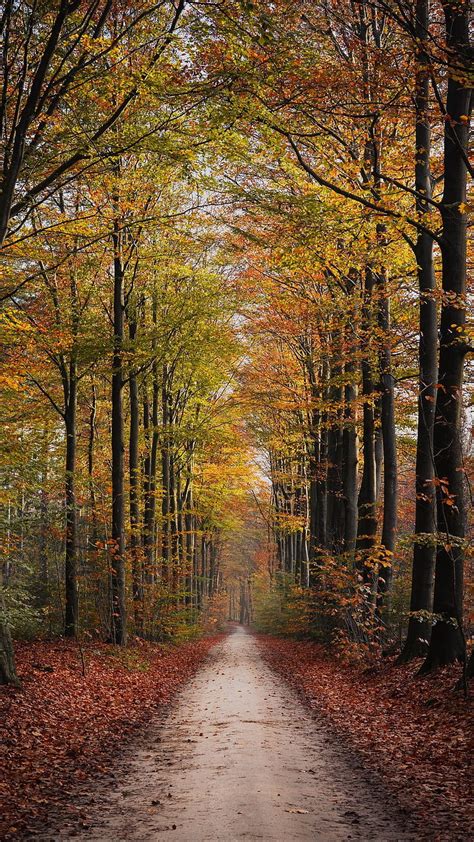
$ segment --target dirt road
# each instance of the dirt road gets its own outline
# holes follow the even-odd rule
[[[78,838],[103,842],[129,840],[158,840],[180,842],[255,840],[286,842],[293,840],[378,840],[405,840],[417,838],[402,828],[402,818],[390,813],[379,785],[365,781],[360,768],[345,748],[338,747],[325,726],[314,721],[296,696],[262,661],[255,638],[238,628],[214,652],[209,663],[190,682],[165,721],[149,729],[146,742],[130,751],[126,770],[112,790],[99,793],[90,829],[82,831]]]

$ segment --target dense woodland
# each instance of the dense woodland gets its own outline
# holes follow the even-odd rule
[[[31,0],[3,0],[0,11],[2,83],[0,97],[1,443],[0,683],[16,683],[13,639],[58,636],[126,645],[137,638],[155,641],[183,640],[227,617],[274,632],[311,635],[353,657],[398,650],[400,662],[423,656],[422,671],[458,661],[472,672],[472,499],[473,459],[468,276],[469,147],[472,71],[468,0],[321,0],[262,4],[239,0]]]

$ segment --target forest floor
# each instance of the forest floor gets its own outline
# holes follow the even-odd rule
[[[28,838],[47,822],[53,825],[60,823],[73,837],[86,820],[86,812],[81,803],[81,787],[88,791],[94,780],[114,780],[114,771],[124,747],[150,719],[166,709],[175,694],[203,663],[209,652],[222,636],[217,635],[177,646],[140,643],[126,650],[103,644],[89,643],[80,648],[76,642],[58,641],[18,642],[15,647],[18,672],[22,682],[21,689],[0,687],[0,839]]]
[[[473,837],[469,825],[469,719],[473,705],[453,691],[453,670],[414,680],[415,666],[398,669],[387,663],[365,674],[332,660],[315,644],[252,635],[237,626],[228,637],[207,638],[178,647],[138,646],[123,653],[103,645],[89,645],[82,652],[71,643],[27,643],[17,648],[23,690],[0,690],[0,839],[81,840],[92,842],[169,839],[178,842],[208,842],[240,840],[318,840],[322,842],[412,840],[465,840]]]
[[[474,839],[473,762],[474,686],[467,701],[457,686],[460,676],[459,664],[423,677],[417,675],[421,660],[401,667],[395,665],[394,659],[384,659],[374,667],[364,670],[342,664],[330,657],[323,647],[311,642],[300,642],[259,635],[258,642],[263,659],[294,688],[319,722],[324,723],[356,751],[366,769],[379,775],[386,789],[394,794],[401,807],[411,814],[420,829],[418,838],[426,838],[438,842]]]

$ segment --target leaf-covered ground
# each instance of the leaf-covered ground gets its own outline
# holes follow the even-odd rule
[[[77,644],[63,641],[20,643],[16,649],[18,671],[22,681],[22,689],[0,688],[0,839],[26,835],[47,819],[66,811],[81,820],[74,796],[78,786],[94,776],[108,773],[115,765],[121,748],[136,729],[147,722],[160,706],[166,705],[181,686],[196,671],[219,638],[209,637],[177,647],[167,647],[143,643],[123,652],[111,646],[90,644],[80,650]]]
[[[462,693],[453,689],[459,676],[459,668],[446,668],[422,679],[416,676],[419,663],[397,668],[392,661],[386,661],[368,671],[346,666],[328,657],[322,648],[311,642],[296,642],[262,635],[258,637],[262,654],[269,664],[299,691],[309,707],[326,717],[336,732],[356,748],[361,755],[367,768],[376,770],[396,796],[403,807],[411,812],[429,839],[443,842],[474,839],[474,810],[472,796],[473,701],[464,699]]]

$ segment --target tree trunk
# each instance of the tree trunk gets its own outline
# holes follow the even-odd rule
[[[277,556],[279,565],[279,569],[283,572],[285,568],[284,546],[284,542],[280,524],[281,522],[280,516],[282,512],[282,508],[280,498],[279,484],[277,478],[276,457],[270,452],[270,466],[272,481],[272,500],[277,518],[275,530],[277,546]]]
[[[170,444],[169,475],[169,514],[170,528],[171,550],[171,585],[172,593],[176,595],[178,590],[179,552],[179,534],[177,520],[177,483],[178,479],[176,469],[176,462],[174,456],[172,438],[172,424],[170,427]]]
[[[170,505],[170,454],[169,431],[170,418],[169,417],[169,407],[168,386],[169,374],[166,364],[163,368],[162,395],[162,431],[161,453],[162,469],[162,550],[163,580],[168,581],[171,575],[171,558],[172,554],[171,539]]]
[[[342,388],[337,381],[340,380],[342,352],[341,343],[332,336],[332,348],[337,362],[332,366],[331,377],[336,379],[336,383],[332,383],[329,390],[330,410],[330,419],[328,434],[327,494],[327,546],[331,552],[337,554],[342,551],[344,528],[344,517],[342,469],[343,448],[342,444],[343,434],[341,413],[342,409]]]
[[[365,560],[368,554],[375,544],[377,528],[376,493],[375,429],[374,386],[371,360],[368,352],[362,360],[363,427],[362,440],[364,461],[361,485],[358,500],[358,528],[356,546],[356,551],[360,554],[359,567],[365,581],[369,581],[372,577],[372,567],[366,565]],[[362,326],[366,340],[369,345],[369,335],[372,328],[372,294],[374,283],[373,270],[367,267],[365,275],[363,322]]]
[[[136,372],[132,368],[129,379],[130,407],[129,452],[130,542],[133,602],[134,608],[135,634],[143,636],[143,573],[141,561],[140,532],[140,512],[139,499],[140,495],[139,482],[140,471],[139,462],[139,418],[140,414],[138,388]],[[132,347],[136,339],[137,326],[136,313],[133,313],[129,321],[129,336]]]
[[[69,369],[68,388],[67,398],[65,402],[66,457],[65,468],[66,537],[65,548],[65,627],[64,632],[66,637],[76,637],[78,630],[77,558],[77,514],[75,492],[75,480],[77,437],[76,424],[77,402],[77,373],[75,360],[71,360]]]
[[[344,368],[349,381],[345,384],[344,395],[344,403],[343,456],[343,493],[345,514],[344,521],[344,551],[352,555],[355,549],[357,534],[358,517],[357,500],[357,477],[358,469],[357,436],[355,412],[355,405],[357,394],[356,386],[353,382],[354,364],[349,361]]]
[[[327,414],[323,412],[321,415],[321,419],[319,427],[319,445],[318,452],[319,458],[316,466],[317,472],[316,505],[316,548],[326,548],[327,542],[327,425]]]
[[[194,531],[193,548],[193,606],[197,609],[199,609],[200,603],[200,588],[199,565],[199,552],[198,529],[198,520],[196,516],[193,516],[193,529]]]
[[[156,565],[155,531],[156,527],[156,488],[157,460],[159,439],[158,424],[158,411],[159,389],[156,363],[152,368],[152,395],[151,418],[150,417],[150,409],[147,396],[145,399],[143,419],[148,449],[144,467],[144,502],[143,535],[144,558],[145,568],[144,572],[146,581],[150,584],[154,582],[157,574]]]
[[[209,595],[212,596],[215,591],[216,580],[217,564],[217,550],[214,538],[212,536],[210,543],[210,547],[209,580]]]
[[[302,457],[301,471],[303,486],[303,508],[304,524],[302,538],[301,578],[303,587],[308,588],[310,583],[309,533],[310,521],[310,502],[308,476],[308,456],[306,447]],[[272,557],[272,553],[268,554],[268,568],[270,579],[273,580]],[[268,534],[268,541],[270,536]]]
[[[207,595],[207,539],[203,531],[201,542],[201,568],[200,572],[201,582],[201,593],[200,608],[202,608],[204,595]]]
[[[154,329],[152,348],[154,358],[152,366],[152,394],[151,423],[152,427],[150,436],[150,411],[147,397],[144,404],[144,424],[148,448],[148,453],[145,461],[144,494],[144,513],[143,536],[145,579],[150,584],[154,582],[158,574],[156,559],[156,503],[157,463],[159,439],[159,391],[158,368],[156,360],[156,339],[155,334],[157,322],[157,295],[156,288],[153,292],[152,311],[152,318]]]
[[[433,447],[433,430],[435,410],[437,375],[437,316],[434,292],[436,285],[433,257],[433,239],[425,232],[419,232],[415,248],[420,296],[419,313],[419,365],[418,424],[416,458],[416,495],[415,528],[409,621],[406,640],[399,658],[400,664],[426,654],[431,633],[432,625],[428,614],[432,611],[435,555],[436,557],[435,539],[436,522]],[[429,0],[417,0],[416,13],[416,32],[418,40],[416,80],[416,154],[415,185],[417,192],[417,211],[420,215],[429,213],[431,195],[430,152],[431,146],[429,112],[429,60],[426,50],[429,16]],[[416,536],[424,539],[416,543]]]
[[[379,617],[389,601],[392,577],[392,567],[395,547],[398,511],[398,487],[394,382],[392,371],[390,339],[390,302],[388,294],[386,272],[382,269],[379,278],[380,299],[378,305],[379,316],[378,321],[382,336],[381,338],[382,346],[379,357],[380,361],[381,397],[381,426],[383,442],[383,463],[384,467],[383,480],[384,499],[383,504],[383,519],[381,541],[384,554],[384,562],[379,569],[377,606]]]
[[[314,578],[317,547],[317,530],[318,508],[318,479],[319,445],[317,428],[315,422],[315,417],[316,413],[312,412],[313,418],[311,426],[310,435],[308,446],[309,457],[308,462],[309,484],[309,551],[310,573],[310,582],[312,583]]]
[[[113,298],[114,334],[113,368],[112,377],[112,534],[111,559],[112,573],[111,579],[112,587],[112,602],[111,637],[113,642],[119,645],[127,645],[125,577],[124,466],[123,382],[123,368],[122,353],[124,334],[124,306],[122,248],[122,237],[117,220],[113,232],[114,262],[114,294]]]
[[[186,606],[192,606],[193,602],[194,578],[194,567],[193,563],[195,538],[193,506],[193,492],[191,480],[185,494],[183,503],[184,507],[184,526],[185,532],[184,551],[185,555],[184,564],[186,575],[185,602]]]
[[[39,568],[40,580],[38,590],[38,605],[44,607],[48,605],[49,587],[48,541],[49,529],[49,510],[47,489],[48,471],[48,440],[47,431],[45,427],[43,434],[42,460],[43,462],[41,476],[40,505],[40,527],[38,553],[39,559]]]
[[[466,658],[466,645],[462,622],[463,600],[463,542],[466,527],[465,482],[462,453],[462,397],[464,358],[467,350],[465,333],[466,313],[466,257],[467,219],[464,206],[466,201],[466,157],[468,153],[468,122],[471,105],[471,90],[467,85],[468,68],[472,55],[469,43],[469,0],[451,0],[444,4],[449,71],[444,140],[444,189],[441,211],[443,223],[442,246],[442,281],[443,295],[441,313],[438,383],[434,431],[434,449],[437,484],[436,494],[439,541],[436,559],[433,609],[436,619],[423,672],[457,660],[464,662]]]
[[[92,386],[92,398],[89,419],[88,459],[88,475],[89,489],[90,505],[92,525],[92,535],[89,542],[93,553],[97,552],[98,530],[96,503],[96,499],[94,481],[94,462],[95,440],[95,430],[97,407],[97,399],[95,383],[93,381]]]

